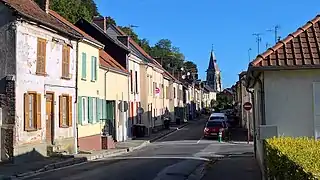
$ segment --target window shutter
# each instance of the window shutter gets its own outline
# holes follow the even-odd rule
[[[93,102],[92,97],[88,97],[88,115],[89,113],[88,121],[89,123],[93,123],[93,103],[92,105]]]
[[[83,100],[81,96],[79,96],[78,99],[78,122],[81,126],[82,124],[82,112],[83,106],[82,108]]]
[[[72,110],[72,104],[73,104],[72,100],[72,96],[69,96],[68,99],[68,127],[72,127],[72,123],[73,119],[72,116],[73,118],[72,113],[73,115]]]
[[[25,93],[24,96],[24,130],[28,130],[29,128],[29,97],[28,93]]]
[[[42,105],[41,100],[41,94],[36,94],[36,127],[37,129],[41,129],[41,103]]]
[[[106,116],[107,114],[107,107],[106,100],[103,99],[102,102],[102,117],[104,120],[108,117]]]
[[[86,77],[86,53],[82,53],[82,78],[85,79]]]
[[[63,108],[62,104],[63,100],[63,98],[60,94],[59,99],[59,127],[62,127],[63,125],[63,109],[61,108]]]
[[[94,67],[93,69],[94,65],[94,61],[93,63],[94,59],[93,61],[93,55],[91,58],[91,69],[90,67],[91,71],[91,80],[94,80],[94,73],[93,75],[94,71]]]
[[[95,69],[94,73],[95,71],[95,80],[97,81],[98,76],[97,73],[98,73],[97,70],[97,57],[94,57],[95,61],[94,71]]]
[[[96,102],[97,100],[97,122],[101,122],[100,121],[102,118],[102,114],[101,110],[102,106],[102,100],[98,98],[97,98]]]

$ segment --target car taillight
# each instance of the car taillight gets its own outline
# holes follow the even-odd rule
[[[205,132],[209,131],[209,128],[205,128],[204,130]]]

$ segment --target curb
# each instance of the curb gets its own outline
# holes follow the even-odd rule
[[[178,130],[179,129],[184,127],[188,125],[189,123],[190,122],[186,122],[185,124],[179,126],[175,129],[173,129],[169,131],[154,138],[150,140],[150,143],[154,142],[164,137],[165,136],[166,136]]]

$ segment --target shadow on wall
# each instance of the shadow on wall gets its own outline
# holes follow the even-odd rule
[[[70,163],[72,158],[72,163],[73,162],[83,162],[88,160],[85,158],[79,158],[73,159],[75,157],[71,155],[64,156],[66,155],[59,155],[51,157],[46,157],[41,154],[34,148],[33,149],[33,150],[29,152],[13,157],[13,161],[9,161],[1,162],[0,165],[0,178],[1,180],[1,176],[15,176],[15,175],[31,171],[34,171],[44,167],[50,164],[56,163],[61,161],[70,159]],[[64,164],[68,162],[64,161]],[[63,166],[62,163],[61,166]],[[58,166],[60,165],[55,165]]]

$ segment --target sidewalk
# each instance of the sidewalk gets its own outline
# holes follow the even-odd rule
[[[214,162],[213,162],[207,166],[206,172],[204,176],[201,180],[209,180],[213,179],[226,180],[243,179],[248,180],[262,180],[259,167],[254,157],[255,156],[235,156],[233,157],[229,157],[223,158]]]
[[[140,149],[146,146],[151,142],[155,141],[177,130],[177,129],[187,125],[189,123],[185,123],[180,125],[173,125],[169,128],[171,129],[159,131],[150,135],[149,137],[137,138],[133,140],[129,140],[124,142],[120,142],[116,143],[116,149],[95,151],[77,154],[72,156],[50,157],[40,157],[35,160],[33,160],[23,163],[9,164],[0,164],[0,180],[5,179],[15,179],[13,178],[28,176],[40,172],[44,172],[50,170],[68,166],[94,160],[110,157],[116,156],[130,152],[135,150]]]

